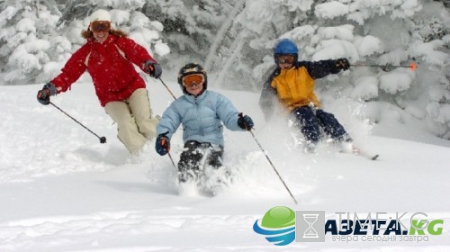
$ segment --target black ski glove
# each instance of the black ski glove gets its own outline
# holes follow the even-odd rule
[[[44,105],[48,105],[50,102],[50,96],[56,95],[57,91],[53,83],[49,82],[50,83],[45,84],[42,89],[38,91],[37,96],[37,101]]]
[[[170,141],[166,135],[169,133],[168,132],[158,135],[157,140],[156,138],[155,148],[157,153],[162,156],[166,155],[170,150]]]
[[[243,116],[242,112],[241,114],[240,112],[239,115],[238,122],[237,122],[239,127],[245,130],[249,131],[253,128],[254,124],[253,120],[247,115]]]
[[[145,64],[144,68],[149,75],[157,79],[162,75],[162,69],[160,65],[156,62],[151,60],[148,60]]]
[[[344,58],[340,58],[342,59],[337,59],[335,62],[335,64],[336,68],[344,70],[348,70],[350,68],[350,64],[348,60]]]

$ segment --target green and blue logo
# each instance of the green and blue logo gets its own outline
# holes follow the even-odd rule
[[[266,240],[278,246],[283,246],[287,245],[291,243],[295,240],[295,212],[289,208],[284,206],[276,206],[267,211],[261,220],[256,220],[253,226],[253,230],[257,233],[265,236]]]

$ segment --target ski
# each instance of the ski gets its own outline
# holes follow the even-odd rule
[[[367,158],[367,159],[372,160],[377,160],[379,156],[379,154],[372,154],[368,153],[353,145],[351,147],[351,151],[346,153],[352,153],[352,154]]]
[[[340,153],[345,153],[352,154],[369,159],[370,160],[376,160],[379,158],[379,154],[373,154],[363,150],[357,147],[351,142],[337,143],[332,139],[327,139],[322,142],[323,143],[327,146],[335,148],[338,148]],[[304,153],[317,153],[316,145],[309,145],[305,140],[294,133],[291,134],[291,135],[294,141],[294,148],[302,148]]]
[[[358,154],[362,157],[364,157],[370,160],[373,160],[374,161],[378,159],[379,158],[379,154]]]

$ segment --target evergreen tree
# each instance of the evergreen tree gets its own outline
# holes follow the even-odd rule
[[[60,39],[56,37],[54,27],[59,17],[50,13],[47,7],[41,4],[40,1],[22,0],[7,0],[2,2],[0,17],[0,63],[2,70],[2,79],[9,84],[21,84],[35,82],[35,78],[43,71],[44,65],[52,60],[56,57],[56,52],[62,52],[54,50],[56,45],[51,42]]]
[[[110,10],[115,27],[129,33],[131,37],[151,51],[166,69],[177,68],[192,61],[202,64],[207,68],[212,86],[259,91],[266,74],[274,65],[272,49],[278,39],[284,37],[293,39],[300,48],[300,60],[318,60],[345,57],[352,63],[351,71],[317,81],[317,90],[323,99],[350,99],[365,106],[365,116],[374,124],[390,120],[422,120],[433,133],[444,138],[450,139],[450,76],[449,71],[450,15],[447,8],[449,1],[401,0],[396,1],[358,0],[287,1],[273,0],[254,1],[250,0],[129,0],[121,1],[99,0],[47,0],[43,1],[23,0],[5,0],[0,3],[0,58],[1,76],[6,84],[22,84],[44,82],[59,72],[62,66],[74,51],[86,41],[79,35],[89,24],[88,16],[98,8]],[[407,66],[414,60],[419,68],[413,72]],[[401,66],[407,67],[367,67],[362,65]]]
[[[339,78],[329,77],[318,82],[318,90],[322,97],[333,99],[344,97],[350,97],[365,104],[365,113],[374,124],[384,120],[424,120],[435,134],[450,139],[449,83],[446,63],[449,59],[448,45],[449,39],[447,25],[450,14],[439,1],[349,1],[345,0],[331,1],[284,1],[268,0],[263,2],[247,1],[244,9],[237,19],[234,26],[235,38],[246,40],[228,48],[236,57],[222,58],[226,62],[220,65],[230,67],[222,71],[223,75],[233,76],[242,81],[236,83],[244,87],[258,89],[263,81],[262,77],[273,64],[273,55],[271,50],[277,39],[284,37],[293,39],[300,47],[300,59],[309,60],[335,59],[342,57],[348,58],[354,66],[349,73],[342,74]],[[414,59],[420,67],[414,72],[406,66]],[[398,65],[406,67],[358,67],[358,65]]]
[[[41,82],[45,82],[57,74],[73,52],[86,42],[81,36],[81,32],[87,29],[89,22],[88,16],[97,9],[101,8],[110,10],[114,27],[129,33],[130,37],[148,49],[153,54],[163,56],[169,53],[169,47],[162,40],[160,33],[163,29],[162,23],[156,21],[152,21],[140,11],[146,1],[135,0],[123,1],[71,1],[67,2],[59,0],[36,1],[26,0],[16,1],[9,0],[2,2],[1,9],[0,25],[1,29],[0,36],[0,64],[2,68],[2,76],[6,83],[13,84],[21,84]],[[57,7],[64,11],[59,11]]]
[[[167,60],[165,65],[171,68],[179,69],[183,65],[189,62],[194,62],[204,64],[208,55],[209,49],[214,42],[216,34],[232,8],[233,3],[237,0],[222,1],[208,0],[156,0],[154,1],[148,1],[144,7],[144,13],[148,16],[160,21],[164,27],[163,35],[174,54],[168,55]]]
[[[273,55],[271,54],[272,48],[278,38],[298,25],[307,23],[307,12],[311,9],[311,4],[315,1],[279,1],[275,0],[257,1],[251,1],[247,0],[242,11],[238,14],[232,27],[227,35],[233,41],[224,45],[219,49],[223,57],[217,59],[216,65],[219,71],[216,84],[220,86],[224,85],[239,89],[250,89],[256,91],[260,89],[262,78],[273,65]],[[225,83],[225,79],[233,79],[232,83]]]

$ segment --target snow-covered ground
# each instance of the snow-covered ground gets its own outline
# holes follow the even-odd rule
[[[0,86],[1,109],[0,116],[0,251],[265,251],[450,251],[450,164],[450,143],[427,134],[420,125],[386,122],[372,128],[365,122],[358,121],[359,105],[327,104],[330,108],[353,135],[357,143],[369,152],[381,154],[379,160],[373,161],[355,155],[338,153],[329,147],[322,146],[317,154],[305,154],[295,148],[281,116],[278,122],[266,126],[257,104],[259,95],[254,93],[219,90],[230,98],[238,109],[251,116],[255,122],[255,136],[300,204],[295,205],[250,133],[225,131],[226,144],[225,165],[235,172],[234,184],[216,197],[199,195],[177,195],[176,170],[167,156],[161,157],[155,153],[153,141],[149,143],[140,163],[128,162],[128,153],[116,137],[116,126],[99,105],[91,84],[82,82],[73,86],[71,92],[56,96],[52,101],[99,135],[107,137],[107,144],[100,144],[98,139],[52,106],[42,106],[36,101],[35,94],[42,85]],[[286,206],[296,211],[310,210],[325,211],[328,216],[338,212],[409,212],[425,212],[433,219],[445,219],[443,235],[431,236],[428,242],[399,241],[395,242],[336,242],[327,236],[325,243],[292,243],[283,247],[274,246],[252,230],[253,223],[274,206]],[[154,112],[160,115],[173,99],[159,81],[150,80],[148,87]],[[181,149],[181,135],[179,130],[172,142],[172,156],[176,163]],[[166,83],[177,96],[182,92],[173,80],[167,78]]]

